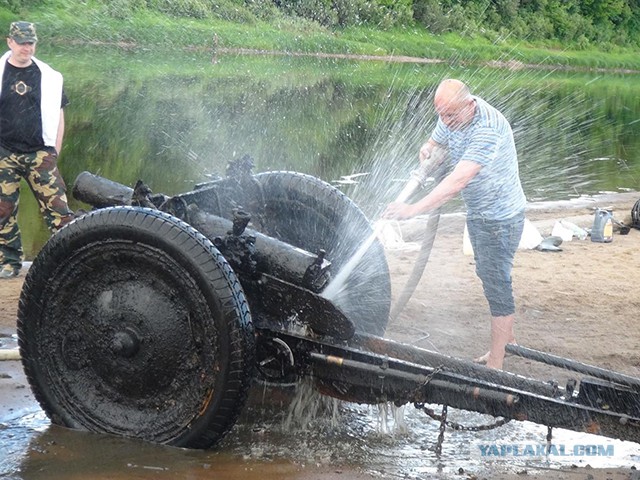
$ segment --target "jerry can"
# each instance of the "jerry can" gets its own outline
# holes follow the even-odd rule
[[[597,208],[595,212],[594,217],[594,222],[591,231],[591,242],[608,243],[613,241],[613,213],[609,210],[601,209]]]

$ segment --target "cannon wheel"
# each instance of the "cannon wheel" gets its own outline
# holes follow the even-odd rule
[[[95,211],[73,222],[52,237],[36,258],[26,277],[19,304],[18,323],[19,346],[25,371],[36,398],[54,423],[73,428],[145,439],[153,442],[193,448],[207,448],[221,438],[234,424],[244,403],[253,374],[255,342],[249,309],[239,282],[227,262],[209,240],[185,223],[165,213],[142,208],[116,207]]]
[[[314,177],[300,173],[278,171],[261,173],[254,175],[262,188],[265,206],[262,218],[254,218],[255,228],[268,235],[316,254],[321,249],[326,250],[326,258],[332,262],[331,270],[334,277],[344,267],[365,240],[373,234],[373,229],[363,212],[343,193],[331,185]],[[382,245],[376,240],[355,268],[337,299],[332,299],[354,323],[359,332],[382,336],[385,331],[389,317],[391,292],[389,271]]]

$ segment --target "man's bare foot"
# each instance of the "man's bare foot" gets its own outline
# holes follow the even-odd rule
[[[487,352],[487,353],[479,357],[474,358],[473,361],[474,363],[482,365],[486,365],[487,362],[490,355],[490,352]]]
[[[490,351],[479,357],[474,358],[473,361],[474,363],[482,365],[486,365],[490,357],[491,353]],[[512,356],[512,354],[507,352],[505,352],[504,358],[506,358]],[[510,342],[509,343],[509,344],[516,345],[518,344],[514,341]]]

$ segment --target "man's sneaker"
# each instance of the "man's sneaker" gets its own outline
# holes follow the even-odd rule
[[[20,267],[17,267],[9,264],[5,264],[0,271],[0,279],[4,279],[11,278],[18,276],[20,271]]]

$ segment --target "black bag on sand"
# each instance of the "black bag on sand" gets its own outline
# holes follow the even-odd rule
[[[640,200],[638,200],[634,205],[632,208],[631,213],[631,226],[637,229],[640,229]]]

